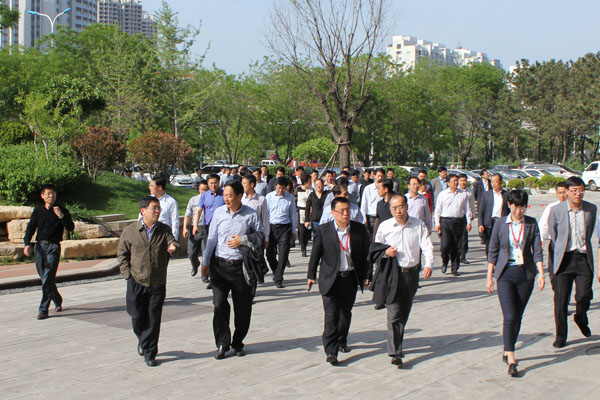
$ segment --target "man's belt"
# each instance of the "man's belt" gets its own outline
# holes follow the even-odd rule
[[[344,271],[340,271],[338,272],[338,276],[342,278],[346,278],[351,277],[354,270],[348,270]]]
[[[39,240],[37,242],[41,244],[47,245],[50,244],[59,244],[59,242],[57,241],[40,240]]]
[[[230,260],[222,258],[217,256],[216,259],[217,263],[221,265],[226,265],[230,266],[241,265],[243,264],[243,260]]]

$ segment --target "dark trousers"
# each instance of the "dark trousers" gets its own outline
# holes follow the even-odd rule
[[[567,313],[568,305],[570,300],[572,287],[574,281],[576,290],[575,295],[576,306],[575,317],[579,324],[586,325],[588,324],[587,312],[590,307],[590,303],[593,297],[592,287],[593,281],[593,274],[592,269],[589,265],[587,255],[582,253],[566,252],[558,270],[551,278],[552,287],[554,292],[554,312],[557,338],[566,340],[567,336]]]
[[[273,281],[278,282],[284,281],[283,280],[284,271],[287,263],[290,250],[291,230],[291,224],[270,224],[269,245],[266,254],[269,265],[273,273]]]
[[[389,356],[401,356],[403,339],[405,328],[416,292],[417,292],[420,266],[416,266],[408,269],[402,269],[399,274],[398,288],[394,299],[392,303],[386,306],[387,310],[387,348]]]
[[[231,347],[237,350],[241,350],[244,346],[243,341],[248,332],[250,325],[254,287],[247,284],[244,277],[243,272],[244,267],[241,261],[232,265],[221,262],[217,258],[217,265],[211,276],[213,296],[214,313],[213,322],[213,330],[217,347],[224,346],[227,350]],[[234,312],[234,323],[235,331],[232,339],[230,327],[229,327],[231,307],[228,301],[228,295],[231,290]]]
[[[368,215],[366,217],[366,227],[370,237],[374,236],[373,235],[374,226],[376,222],[376,216],[372,216]]]
[[[499,218],[492,218],[492,222],[490,227],[485,226],[484,229],[483,237],[485,245],[485,252],[487,258],[489,247],[489,245],[493,228],[496,222]]]
[[[39,308],[39,312],[47,312],[51,301],[57,306],[61,306],[63,300],[56,286],[55,282],[60,256],[61,247],[59,243],[41,242],[35,243],[34,254],[35,263],[37,272],[41,279],[42,283],[42,297]]]
[[[191,234],[192,229],[189,229],[188,244],[187,250],[189,259],[193,268],[197,270],[200,265],[200,261],[199,258],[202,254],[206,245],[206,241],[207,237],[203,227],[199,227],[199,233],[195,235]]]
[[[515,346],[521,326],[521,322],[523,314],[534,287],[534,280],[527,278],[524,266],[507,266],[498,280],[497,285],[498,295],[503,315],[503,329],[504,351],[511,352],[515,352]]]
[[[464,228],[461,240],[460,255],[459,257],[461,261],[462,260],[466,259],[466,256],[468,252],[468,237],[469,233],[466,228],[465,230]]]
[[[154,359],[157,355],[161,321],[162,310],[166,295],[166,286],[148,287],[141,285],[131,277],[127,280],[126,303],[127,312],[132,319],[132,324],[133,330],[144,352],[144,356],[146,360]]]
[[[306,228],[306,226],[302,223],[298,223],[298,238],[301,249],[302,250],[306,250],[307,246],[308,243],[310,239],[311,233],[310,229]]]
[[[466,229],[466,222],[465,218],[451,218],[441,217],[440,221],[441,227],[441,251],[442,263],[447,266],[450,260],[451,264],[451,270],[453,273],[458,271],[460,264],[460,250],[462,246],[463,233]]]
[[[350,276],[344,277],[338,275],[331,289],[327,294],[322,296],[324,311],[324,331],[322,337],[325,353],[337,356],[340,345],[347,345],[347,338],[351,322],[352,310],[355,301],[357,290],[357,283],[354,273],[350,272]]]

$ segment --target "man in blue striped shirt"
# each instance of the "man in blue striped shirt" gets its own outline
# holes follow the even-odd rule
[[[289,182],[287,176],[277,177],[275,191],[268,193],[266,199],[269,215],[270,226],[269,243],[266,254],[270,267],[273,272],[273,279],[278,288],[283,288],[283,274],[287,263],[290,250],[290,240],[296,238],[297,218],[295,202],[294,196],[287,191],[287,187]]]

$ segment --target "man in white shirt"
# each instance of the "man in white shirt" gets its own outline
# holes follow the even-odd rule
[[[178,241],[179,228],[180,222],[179,223],[178,206],[177,201],[172,197],[166,193],[165,189],[166,185],[166,179],[161,176],[154,176],[149,184],[149,190],[150,194],[158,199],[160,203],[161,211],[158,221],[166,224],[172,229],[172,233],[176,241]],[[140,221],[142,218],[141,213],[139,219]]]
[[[365,187],[362,196],[360,205],[362,214],[365,218],[367,230],[372,237],[373,231],[376,222],[377,204],[383,198],[378,195],[377,185],[385,176],[385,171],[382,167],[376,170],[374,183]]]
[[[264,247],[268,249],[268,242],[270,230],[269,217],[269,211],[266,202],[266,198],[255,191],[256,179],[255,175],[248,174],[243,177],[241,181],[244,190],[244,194],[242,198],[242,204],[246,205],[255,210],[262,225],[264,230],[265,242]]]
[[[427,198],[418,192],[420,184],[420,181],[417,177],[411,176],[408,181],[408,192],[407,196],[408,206],[408,215],[417,218],[424,222],[430,233],[433,229],[432,224],[432,217]]]
[[[442,274],[447,271],[448,263],[450,260],[452,276],[459,276],[458,270],[460,266],[460,252],[463,234],[464,229],[471,230],[472,213],[470,208],[468,195],[462,190],[458,188],[458,177],[454,174],[449,174],[446,181],[448,188],[440,192],[436,199],[436,206],[434,212],[434,219],[435,231],[441,234],[441,240]]]
[[[548,230],[548,223],[551,209],[555,206],[559,204],[567,199],[567,190],[565,182],[560,182],[555,186],[556,194],[558,200],[547,205],[544,210],[539,220],[539,226],[542,243],[542,245],[547,242],[548,242],[550,238]],[[551,252],[550,248],[548,251]]]
[[[472,215],[475,216],[475,201],[472,189],[467,186],[468,179],[466,174],[459,174],[458,178],[458,185],[459,189],[463,190],[467,194],[469,201],[468,200],[470,210]],[[462,240],[462,244],[460,250],[460,262],[467,265],[471,263],[466,259],[466,255],[468,251],[468,236],[469,232],[465,229],[463,232]]]
[[[388,355],[392,358],[391,363],[399,367],[402,365],[402,347],[404,331],[418,286],[421,257],[422,251],[424,262],[423,277],[428,280],[432,275],[433,255],[433,248],[428,227],[419,219],[408,215],[407,199],[404,195],[394,194],[390,201],[390,209],[394,217],[380,223],[374,242],[390,246],[385,251],[385,256],[379,259],[378,273],[388,266],[400,269],[396,271],[391,271],[389,276],[396,281],[387,281],[387,285],[380,285],[378,276],[374,278],[376,283],[374,290],[379,297],[381,290],[384,298],[394,300],[386,301],[387,315],[387,345]],[[389,266],[386,259],[395,258]]]

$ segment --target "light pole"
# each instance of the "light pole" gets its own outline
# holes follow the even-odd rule
[[[70,9],[72,8],[67,8],[55,16],[53,19],[48,15],[44,13],[40,13],[36,11],[33,11],[29,10],[28,13],[35,16],[45,16],[50,21],[51,25],[51,32],[53,35],[54,31],[54,24],[58,17],[72,10]],[[54,40],[52,38],[51,42],[51,46],[52,48],[54,44]]]

